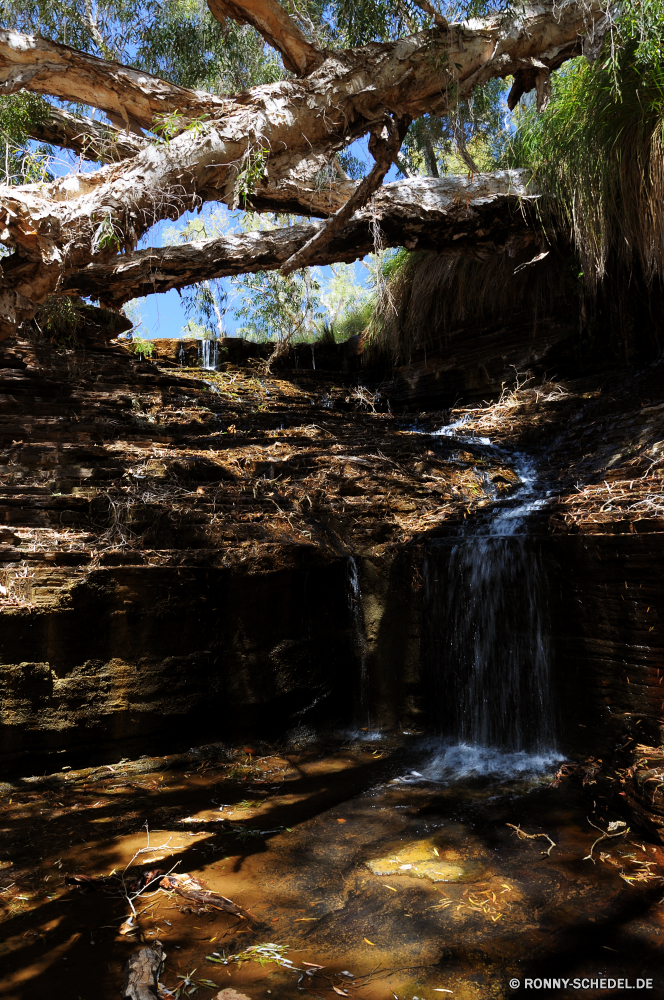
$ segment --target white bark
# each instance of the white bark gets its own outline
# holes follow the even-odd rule
[[[193,92],[51,42],[6,31],[0,33],[0,82],[7,92],[21,87],[83,102],[123,117],[128,127],[150,127],[155,114],[178,109],[188,121],[205,113],[210,117],[202,127],[183,131],[169,143],[151,144],[128,161],[103,167],[94,173],[63,178],[48,185],[0,188],[0,240],[17,251],[3,262],[4,286],[0,294],[0,335],[8,333],[70,274],[94,260],[107,261],[122,247],[131,250],[139,237],[159,219],[172,218],[209,200],[237,203],[238,179],[263,166],[265,178],[248,197],[260,206],[261,190],[289,189],[290,208],[297,204],[303,214],[325,214],[291,177],[306,163],[320,162],[389,116],[397,121],[431,112],[446,114],[449,104],[491,78],[557,67],[581,50],[582,32],[601,13],[599,5],[570,3],[555,7],[547,3],[510,18],[498,17],[419,32],[396,42],[322,54],[322,63],[304,78],[259,87],[229,100]]]
[[[482,259],[498,252],[511,252],[543,239],[542,229],[528,224],[526,208],[538,199],[526,171],[514,170],[469,177],[413,178],[384,185],[375,195],[372,205],[357,213],[345,228],[319,250],[312,263],[321,265],[342,261],[350,262],[374,250],[373,225],[380,225],[382,246],[404,246],[450,254],[467,254]],[[63,291],[97,298],[105,305],[116,309],[132,298],[183,287],[204,280],[278,268],[321,230],[320,222],[225,236],[217,239],[195,241],[176,246],[146,250],[102,264],[93,263],[63,279]]]

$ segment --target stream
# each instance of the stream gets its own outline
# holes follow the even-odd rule
[[[513,454],[521,485],[472,526],[428,544],[424,562],[429,713],[437,721],[433,734],[372,731],[368,715],[370,699],[360,612],[358,565],[350,559],[347,582],[361,674],[357,730],[328,736],[301,728],[282,746],[212,744],[176,758],[151,758],[14,783],[2,820],[11,860],[2,862],[6,912],[0,951],[4,967],[0,996],[6,1000],[43,1000],[44,996],[117,999],[123,962],[140,945],[159,939],[167,950],[161,997],[219,996],[226,1000],[283,1000],[297,996],[356,996],[367,1000],[504,999],[532,989],[540,997],[596,997],[622,994],[626,981],[632,998],[655,996],[664,981],[662,891],[664,851],[619,826],[617,835],[592,846],[607,827],[579,785],[552,777],[562,759],[556,747],[556,715],[551,686],[546,576],[530,532],[530,520],[547,499],[530,459]],[[62,878],[147,868],[189,873],[251,912],[250,925],[218,910],[188,905],[165,891],[138,898],[138,926],[127,935],[128,904],[122,895],[71,889]],[[458,424],[437,432],[467,445],[470,438]],[[272,960],[252,961],[252,947],[271,948]],[[472,446],[496,451],[487,439],[475,439]]]

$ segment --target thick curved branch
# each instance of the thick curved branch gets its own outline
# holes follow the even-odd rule
[[[369,148],[376,161],[370,173],[363,179],[347,202],[281,267],[282,274],[287,275],[298,269],[313,263],[324,247],[350,220],[354,213],[362,208],[379,187],[399,152],[402,136],[406,129],[400,130],[392,119],[388,119],[379,133],[372,133]]]
[[[437,27],[445,29],[449,28],[449,21],[439,13],[428,0],[413,0],[416,6],[429,15],[433,20]]]
[[[223,112],[225,102],[214,95],[188,90],[114,62],[107,61],[40,37],[22,34],[3,28],[0,32],[0,94],[8,94],[24,89],[82,103],[119,117],[129,131],[138,126],[151,129],[156,115],[178,111],[188,119]]]
[[[28,126],[28,134],[33,139],[72,150],[85,159],[101,163],[118,162],[133,157],[146,148],[149,142],[112,125],[108,125],[50,106],[46,117],[37,123],[33,123]]]
[[[418,248],[483,258],[506,249],[515,250],[542,240],[542,229],[529,223],[522,206],[537,200],[538,195],[530,189],[528,172],[514,169],[475,177],[417,178],[385,184],[376,195],[371,208],[358,213],[326,243],[319,246],[310,263],[319,265],[352,261],[374,251],[374,226],[379,224],[383,246]],[[163,248],[146,250],[102,264],[92,264],[81,271],[67,275],[62,284],[62,291],[92,297],[115,309],[132,298],[194,284],[204,280],[279,268],[323,229],[321,222],[264,231],[248,232]]]
[[[325,56],[306,37],[294,21],[280,5],[273,0],[207,0],[208,7],[213,16],[223,24],[228,17],[241,24],[251,24],[269,44],[280,52],[286,68],[299,76],[307,75],[320,65]]]

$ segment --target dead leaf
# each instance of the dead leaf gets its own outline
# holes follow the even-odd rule
[[[364,938],[364,941],[368,944],[372,946],[376,946],[375,943],[374,943],[370,941],[366,938]]]

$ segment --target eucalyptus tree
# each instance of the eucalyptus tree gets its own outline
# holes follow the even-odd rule
[[[517,7],[458,21],[446,18],[426,0],[405,0],[389,5],[371,0],[279,5],[275,0],[208,0],[208,11],[189,1],[114,0],[94,7],[91,0],[32,5],[4,0],[6,28],[0,32],[0,93],[41,95],[45,103],[28,131],[35,140],[68,149],[101,165],[29,183],[7,183],[0,191],[0,241],[6,249],[0,293],[0,336],[7,336],[50,296],[86,294],[115,308],[134,296],[233,274],[278,268],[283,276],[314,263],[353,260],[377,245],[483,245],[529,238],[518,221],[495,224],[495,206],[526,194],[525,178],[518,173],[477,176],[458,109],[490,81],[513,77],[509,105],[533,89],[540,109],[549,101],[551,72],[598,41],[611,21],[597,0]],[[138,252],[136,243],[156,223],[199,208],[208,201],[260,211],[318,217],[322,221]],[[433,123],[450,120],[450,135],[471,175],[465,178],[408,177],[393,184],[382,184],[412,127],[425,116]],[[365,136],[374,163],[364,178],[352,177],[343,167],[346,147]]]

